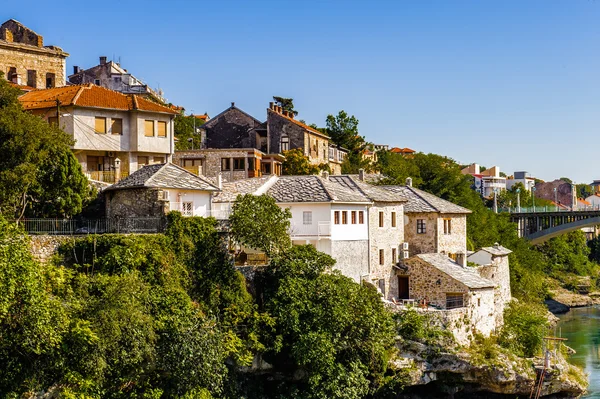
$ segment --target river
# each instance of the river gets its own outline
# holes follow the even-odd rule
[[[561,332],[563,337],[568,339],[567,345],[575,349],[577,353],[571,357],[571,362],[584,368],[589,377],[589,382],[588,395],[583,398],[600,398],[600,307],[573,308],[567,313],[560,316],[560,320],[557,327],[557,333]]]

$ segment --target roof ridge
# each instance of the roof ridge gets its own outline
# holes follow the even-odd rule
[[[441,212],[440,209],[436,206],[434,205],[426,199],[421,195],[421,191],[423,193],[426,193],[430,195],[434,195],[426,192],[426,191],[418,189],[414,187],[410,186],[404,186],[406,187],[418,196],[425,202],[434,209],[438,212],[442,213]],[[438,197],[439,198],[443,200],[442,198]]]
[[[168,163],[165,163],[144,182],[143,185],[145,187],[151,187],[147,184],[149,183],[153,180],[156,175],[168,165]],[[147,166],[151,166],[153,165],[149,165]]]
[[[335,201],[337,201],[337,196],[336,196],[328,190],[322,180],[319,176],[313,175],[317,180],[327,195],[329,196],[330,200]]]
[[[80,96],[86,88],[85,86],[81,85],[76,94],[73,98],[72,101],[72,105],[76,105],[77,102]],[[90,87],[88,86],[86,87],[88,88]]]

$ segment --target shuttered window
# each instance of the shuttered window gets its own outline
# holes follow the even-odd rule
[[[120,135],[123,133],[122,130],[122,119],[117,118],[113,118],[112,120],[111,118],[111,133],[116,135]]]
[[[163,121],[158,121],[158,137],[167,137],[167,123]]]
[[[101,134],[105,134],[106,132],[106,118],[102,117],[95,117],[95,132]]]
[[[153,137],[154,135],[154,121],[152,120],[145,120],[144,122],[145,132],[146,133],[144,133],[146,137]]]

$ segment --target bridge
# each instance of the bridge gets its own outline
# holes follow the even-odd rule
[[[554,237],[587,227],[594,227],[600,225],[600,209],[596,208],[592,208],[579,210],[572,210],[558,209],[555,207],[538,207],[537,209],[533,208],[510,209],[510,221],[517,223],[518,231],[519,236],[527,239],[533,244],[540,244]]]

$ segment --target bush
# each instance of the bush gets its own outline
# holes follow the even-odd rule
[[[453,341],[453,337],[450,331],[444,329],[436,322],[431,314],[422,314],[413,309],[409,309],[401,313],[394,315],[397,326],[397,332],[403,339],[415,341],[430,345],[445,343],[452,343],[447,341]]]
[[[524,357],[532,357],[541,351],[543,339],[548,326],[545,308],[541,305],[514,301],[509,304],[504,313],[504,325],[499,337],[499,342],[502,346],[511,350],[514,354]]]

